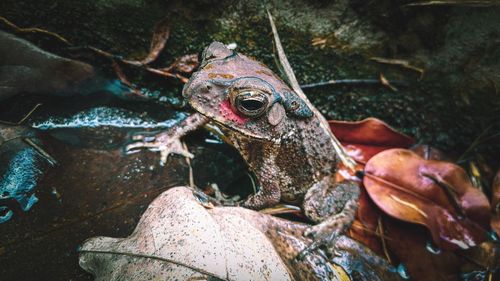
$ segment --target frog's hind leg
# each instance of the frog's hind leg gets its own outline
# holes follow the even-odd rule
[[[308,190],[303,202],[303,209],[306,216],[318,224],[310,227],[303,233],[306,236],[312,237],[314,242],[305,249],[299,254],[298,258],[302,258],[308,253],[321,246],[330,246],[330,243],[340,234],[350,227],[355,217],[358,205],[358,200],[360,192],[358,184],[353,181],[345,181],[337,183],[333,183],[330,176],[317,183],[313,187]]]

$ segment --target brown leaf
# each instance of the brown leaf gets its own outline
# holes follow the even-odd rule
[[[457,165],[441,161],[425,160],[409,150],[401,149],[392,149],[380,153],[372,158],[365,167],[364,185],[370,196],[380,209],[391,216],[409,222],[416,223],[426,226],[430,231],[433,239],[436,244],[445,249],[468,248],[485,240],[490,217],[490,208],[488,200],[482,192],[472,186],[465,171]]]
[[[496,276],[500,275],[498,271],[500,267],[500,243],[497,241],[487,241],[482,243],[476,247],[470,249],[464,252],[463,254],[470,263],[465,265],[466,266],[461,266],[461,270],[467,272],[482,273],[477,275],[488,276],[489,280],[499,280],[493,277],[494,273],[497,272]],[[478,280],[476,279],[470,278],[466,280]]]
[[[367,161],[376,154],[382,151],[393,148],[406,148],[411,146],[415,142],[412,138],[398,132],[382,121],[375,118],[368,118],[361,121],[350,122],[348,121],[329,121],[330,128],[339,139],[344,146],[349,155],[357,161],[356,170],[362,171]],[[382,214],[369,197],[364,188],[361,188],[361,193],[356,218],[352,226],[349,231],[349,236],[356,240],[361,242],[380,255],[385,255],[381,241],[381,237],[377,234],[378,220]],[[341,164],[338,168],[336,175],[336,181],[340,182],[344,180],[357,180],[352,171]]]
[[[378,221],[379,218],[382,214],[378,208],[374,204],[363,187],[360,194],[358,209],[355,220],[348,233],[350,237],[364,244],[373,251],[381,256],[384,256],[384,252],[382,242],[381,244],[381,239],[377,233]]]
[[[433,249],[439,251],[434,253],[429,251],[428,247],[429,238],[426,230],[423,226],[408,223],[385,216],[383,220],[387,246],[389,251],[395,259],[393,264],[403,264],[407,270],[411,280],[428,280],[451,281],[457,281],[458,270],[465,262],[452,251],[443,251],[439,249]]]
[[[164,48],[170,34],[170,21],[169,16],[167,16],[161,20],[156,24],[150,46],[150,50],[147,56],[143,59],[139,61],[129,60],[124,60],[124,62],[137,65],[145,65],[150,63],[156,60],[159,54]]]
[[[352,157],[359,163],[364,164],[373,156],[382,151],[392,148],[407,148],[414,144],[413,138],[398,132],[382,121],[375,118],[369,118],[359,121],[329,121],[330,128],[340,141],[348,152],[348,154]]]
[[[262,233],[251,227],[242,219],[235,216],[215,217],[197,202],[188,188],[177,187],[165,192],[152,202],[130,237],[121,239],[98,237],[87,240],[82,247],[80,258],[80,264],[84,269],[97,275],[99,279],[106,280],[117,279],[130,280],[143,279],[147,276],[153,279],[167,276],[171,279],[179,279],[183,280],[196,276],[212,276],[225,280],[237,280],[243,276],[250,280],[292,280],[285,266],[272,246]]]
[[[120,239],[105,237],[92,238],[86,241],[80,251],[80,265],[101,280],[119,279],[132,280],[158,277],[183,280],[196,277],[216,277],[223,280],[349,280],[348,275],[363,276],[367,280],[400,280],[389,264],[375,255],[367,248],[344,236],[337,237],[333,246],[339,254],[332,259],[339,266],[332,263],[323,254],[311,253],[303,261],[294,258],[311,240],[301,235],[308,225],[289,221],[241,208],[219,207],[207,209],[202,206],[188,187],[176,187],[165,192],[153,201],[145,212],[131,236]]]

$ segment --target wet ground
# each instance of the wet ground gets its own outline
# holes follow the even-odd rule
[[[404,8],[400,1],[321,1],[296,1],[270,3],[285,49],[301,83],[312,83],[331,79],[362,78],[378,79],[380,73],[391,80],[405,81],[408,86],[397,86],[397,92],[386,87],[365,85],[315,88],[306,92],[316,106],[330,119],[356,120],[371,116],[378,117],[422,142],[434,145],[453,155],[465,155],[467,159],[483,158],[493,168],[498,167],[500,158],[499,139],[492,137],[500,131],[500,100],[498,90],[500,83],[499,8],[444,7]],[[0,102],[0,120],[18,120],[39,102],[44,103],[26,123],[44,130],[41,136],[43,146],[58,162],[39,182],[35,191],[38,201],[28,213],[17,210],[9,221],[0,225],[0,271],[2,280],[92,280],[90,276],[78,267],[77,248],[85,239],[97,235],[121,237],[129,234],[149,202],[166,188],[189,183],[189,167],[184,158],[172,156],[165,167],[158,165],[158,155],[149,152],[123,156],[121,147],[130,132],[167,126],[190,109],[178,109],[182,83],[173,79],[160,79],[131,71],[135,83],[168,98],[142,102],[132,102],[97,93],[85,96],[65,97],[21,95]],[[181,55],[199,52],[213,40],[237,44],[239,51],[252,55],[275,69],[269,27],[260,1],[247,2],[199,0],[183,4],[179,1],[22,1],[4,0],[0,5],[0,15],[23,27],[35,26],[57,32],[79,46],[89,45],[131,58],[142,58],[147,53],[153,26],[167,14],[171,14],[172,34],[158,63],[167,65]],[[214,137],[202,131],[186,139],[190,149],[196,156],[192,163],[196,185],[203,186],[216,182],[222,189],[241,181],[248,181],[245,167],[235,152],[226,146],[214,143]],[[48,37],[23,33],[24,38],[50,51],[63,55],[70,53]],[[371,57],[401,58],[427,70],[421,79],[419,72],[399,66],[376,63]],[[107,78],[114,74],[103,61],[82,57],[98,67]],[[0,25],[1,30],[12,31],[8,26]]]

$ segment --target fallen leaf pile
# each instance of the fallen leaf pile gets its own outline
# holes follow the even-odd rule
[[[357,218],[349,232],[350,236],[366,245],[392,262],[404,262],[409,268],[410,276],[419,280],[434,274],[457,274],[457,266],[464,266],[461,256],[469,254],[458,251],[472,248],[487,240],[490,223],[492,228],[498,227],[498,211],[494,211],[492,220],[490,204],[485,194],[473,185],[465,170],[452,162],[440,160],[445,158],[440,151],[422,145],[411,147],[415,142],[409,137],[397,132],[382,121],[372,118],[356,122],[330,121],[331,129],[346,148],[350,156],[357,160],[357,171],[362,171],[363,179],[360,183],[362,190]],[[340,167],[336,180],[355,179],[355,175],[344,167]],[[490,252],[482,255],[498,260],[498,245],[494,243],[489,248]],[[498,203],[498,175],[493,187],[492,206]],[[497,267],[480,267],[483,272],[496,272]],[[424,226],[427,231],[410,224],[406,225],[402,221]]]

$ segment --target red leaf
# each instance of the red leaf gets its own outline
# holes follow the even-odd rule
[[[370,159],[365,168],[364,186],[372,199],[380,209],[391,216],[409,222],[416,223],[426,226],[430,231],[435,243],[445,249],[468,248],[486,239],[485,229],[489,225],[490,209],[489,203],[485,195],[471,184],[465,171],[457,165],[441,161],[425,160],[413,152],[403,149],[392,149],[382,152]]]
[[[414,144],[413,138],[398,132],[382,121],[375,118],[368,118],[363,120],[354,122],[342,121],[329,121],[330,127],[332,131],[344,146],[351,157],[360,163],[366,164],[368,160],[379,152],[392,148],[407,148]]]
[[[356,215],[356,219],[349,230],[348,235],[352,238],[362,243],[378,254],[382,256],[384,254],[380,238],[376,233],[379,218],[382,214],[378,208],[374,204],[364,188],[361,188],[360,196],[358,202],[358,210]]]
[[[384,150],[395,148],[408,148],[415,142],[412,138],[398,132],[382,121],[375,118],[368,118],[363,120],[354,122],[342,121],[329,121],[330,127],[332,131],[345,147],[349,155],[358,162],[355,170],[363,170],[366,163],[371,157]],[[382,246],[376,232],[379,217],[381,213],[371,200],[365,190],[362,187],[356,219],[349,231],[349,236],[358,241],[362,242],[374,251],[381,255],[383,254]],[[356,178],[350,169],[346,169],[341,163],[335,178],[337,182],[345,180],[355,180]]]

